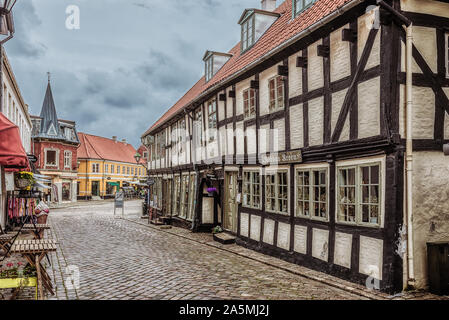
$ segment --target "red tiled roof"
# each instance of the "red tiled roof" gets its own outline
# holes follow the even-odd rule
[[[129,163],[136,164],[134,156],[136,154],[136,150],[134,148],[131,144],[118,141],[102,137],[87,134],[83,133],[78,133],[80,140],[81,144],[77,151],[78,158],[85,159],[91,159],[106,160]]]
[[[155,123],[145,132],[143,136],[149,133],[163,123],[168,120],[179,111],[190,104],[194,99],[211,87],[225,80],[237,72],[260,58],[296,35],[330,14],[352,0],[318,0],[309,8],[292,20],[292,0],[285,0],[274,12],[282,14],[255,44],[252,48],[241,55],[240,42],[229,52],[233,55],[228,61],[214,76],[211,80],[206,83],[204,76],[171,108]]]

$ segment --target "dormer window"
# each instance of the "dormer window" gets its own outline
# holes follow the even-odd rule
[[[271,26],[281,14],[271,11],[262,10],[256,9],[246,9],[240,18],[239,23],[241,26],[241,51],[244,52],[250,49],[262,36]]]
[[[294,17],[298,16],[299,14],[310,7],[316,0],[293,0],[293,9]]]
[[[254,44],[255,34],[255,30],[254,26],[255,22],[255,16],[253,13],[246,21],[242,23],[242,51],[245,51],[250,48]]]
[[[231,54],[210,51],[208,50],[205,54],[203,58],[203,60],[205,63],[205,74],[206,82],[208,82],[224,65],[232,56]]]

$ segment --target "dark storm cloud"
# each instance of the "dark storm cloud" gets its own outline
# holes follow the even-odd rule
[[[204,68],[202,58],[206,50],[228,51],[239,39],[240,33],[237,21],[245,7],[259,7],[260,0],[135,0],[131,3],[127,0],[28,0],[18,1],[13,13],[17,29],[16,36],[5,45],[22,93],[33,114],[39,114],[47,85],[46,71],[52,72],[52,87],[59,118],[77,121],[78,130],[102,136],[125,138],[138,147],[141,134],[178,100],[202,77]],[[67,5],[79,5],[81,12],[81,25],[79,30],[69,30],[65,29],[66,9]]]
[[[19,1],[14,12],[15,24],[15,36],[14,41],[10,41],[7,45],[8,53],[17,57],[23,57],[36,58],[44,54],[46,48],[43,44],[33,40],[33,36],[29,31],[36,27],[41,25],[42,23],[37,14],[32,2],[26,1]]]

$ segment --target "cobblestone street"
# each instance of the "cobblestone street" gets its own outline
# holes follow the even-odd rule
[[[183,238],[156,230],[125,220],[113,217],[113,203],[109,202],[96,204],[82,205],[65,209],[53,210],[51,215],[52,231],[48,236],[53,237],[59,241],[59,250],[52,257],[53,261],[50,274],[54,276],[56,283],[56,296],[49,299],[290,299],[359,299],[363,297],[317,282],[244,257]],[[126,202],[126,218],[137,219],[140,208],[140,201]],[[79,270],[79,285],[77,290],[71,283],[70,278],[75,279]]]

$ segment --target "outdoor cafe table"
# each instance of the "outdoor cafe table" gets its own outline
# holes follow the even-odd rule
[[[49,239],[45,239],[43,240],[17,240],[12,246],[10,252],[11,254],[16,253],[21,254],[27,259],[31,266],[33,266],[36,268],[38,284],[39,295],[42,300],[44,296],[43,291],[43,286],[54,296],[53,286],[50,278],[45,269],[41,264],[41,261],[47,253],[56,251],[56,247],[57,241]]]
[[[36,239],[40,239],[40,234],[42,230],[50,229],[50,225],[48,224],[25,224],[22,229],[22,230],[27,231],[31,230],[34,234],[34,238]]]

